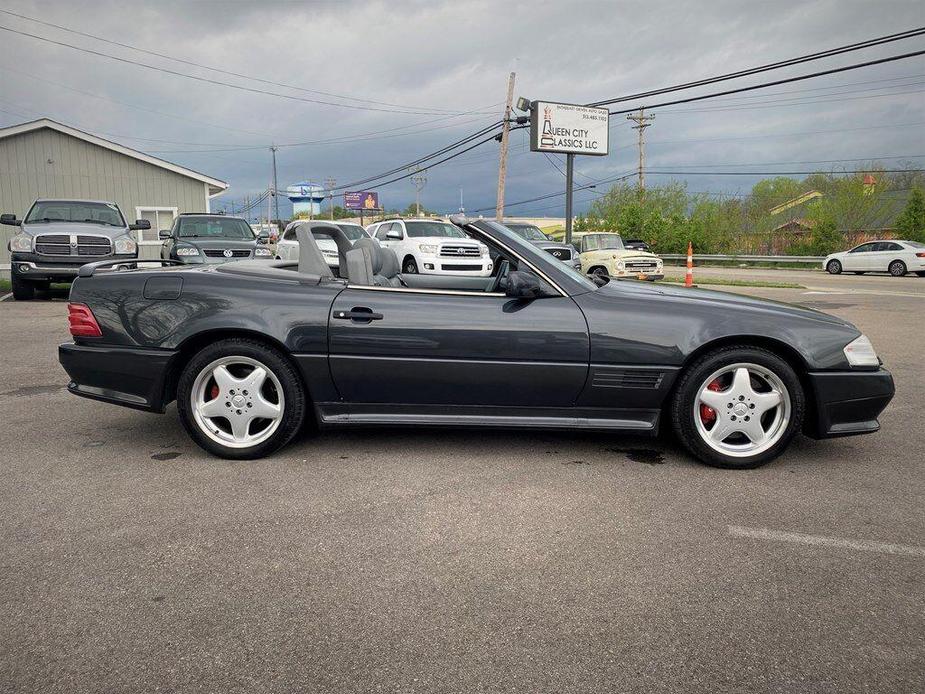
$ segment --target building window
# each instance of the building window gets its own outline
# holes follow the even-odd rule
[[[148,220],[151,225],[151,230],[138,230],[138,241],[143,244],[159,244],[163,242],[159,240],[158,234],[160,230],[170,230],[178,213],[178,208],[174,207],[136,207],[136,219]]]

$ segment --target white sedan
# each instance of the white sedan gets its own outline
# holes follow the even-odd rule
[[[296,228],[306,220],[296,220],[288,225],[277,245],[276,254],[276,259],[296,261],[299,259],[299,246],[295,233]],[[328,265],[333,268],[337,268],[339,264],[339,256],[335,242],[327,236],[316,237],[316,242]],[[358,224],[346,222],[335,222],[336,226],[340,227],[345,233],[348,239],[353,242],[368,235],[364,228]]]
[[[829,255],[823,262],[823,269],[832,274],[839,274],[844,271],[859,274],[867,272],[886,272],[899,278],[911,271],[921,277],[925,277],[925,244],[916,241],[894,240],[883,240],[864,243],[850,250]]]

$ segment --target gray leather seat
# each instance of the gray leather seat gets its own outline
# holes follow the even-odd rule
[[[370,238],[364,238],[356,241],[352,249],[347,255],[347,267],[349,280],[356,284],[365,284],[373,286],[392,287],[398,287],[402,286],[399,276],[400,266],[396,254],[389,248],[382,247],[377,240]],[[350,262],[351,254],[357,250],[365,251],[364,258],[368,257],[370,266],[361,270],[357,269],[357,278],[353,273],[353,267]],[[353,255],[355,265],[360,262],[359,254]],[[363,282],[359,281],[360,274],[369,281]]]

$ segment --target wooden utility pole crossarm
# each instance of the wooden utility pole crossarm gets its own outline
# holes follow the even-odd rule
[[[504,213],[504,204],[506,169],[506,164],[508,149],[510,126],[510,118],[511,114],[516,73],[511,71],[509,78],[505,108],[503,118],[503,126],[501,138],[497,198],[496,209],[496,218],[499,222],[503,221]]]

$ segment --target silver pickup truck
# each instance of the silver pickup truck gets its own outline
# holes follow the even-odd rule
[[[36,289],[47,289],[51,282],[69,282],[76,277],[81,266],[91,261],[124,259],[129,262],[137,259],[137,244],[133,231],[150,228],[150,222],[143,219],[129,225],[116,203],[101,201],[40,199],[35,201],[24,219],[19,221],[14,214],[2,214],[0,224],[20,227],[19,232],[12,237],[8,245],[11,256],[11,281],[14,298],[18,300],[32,300]]]

